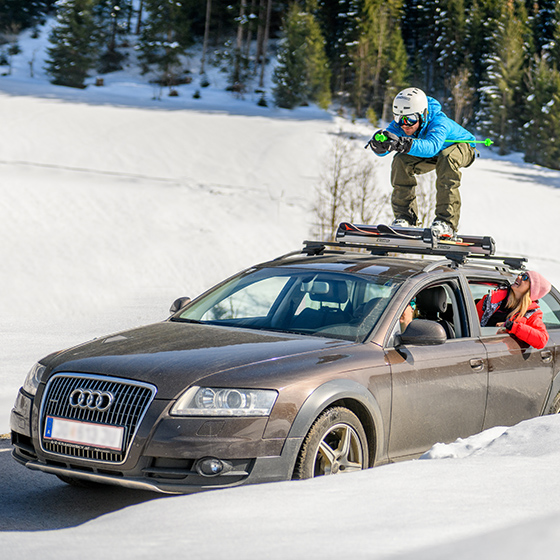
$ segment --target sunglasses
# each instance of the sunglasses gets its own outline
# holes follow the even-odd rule
[[[416,115],[406,115],[404,116],[400,116],[398,119],[397,124],[400,126],[413,126],[417,123],[419,119]]]
[[[530,279],[529,274],[525,272],[525,273],[519,275],[520,280],[523,281],[528,281]]]
[[[416,303],[415,299],[414,299],[410,301],[409,304],[413,310],[416,310]]]

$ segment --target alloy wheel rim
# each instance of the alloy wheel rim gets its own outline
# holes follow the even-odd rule
[[[317,450],[314,465],[314,476],[319,476],[345,473],[358,471],[363,469],[363,451],[360,439],[356,431],[350,425],[341,423],[333,426],[328,429],[323,436]]]

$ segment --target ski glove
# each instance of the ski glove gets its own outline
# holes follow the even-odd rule
[[[385,136],[389,139],[385,142],[389,143],[388,151],[395,151],[401,153],[408,153],[412,146],[413,138],[405,136],[403,137],[399,137],[393,133],[389,131],[384,131]]]
[[[368,145],[377,155],[382,155],[390,151],[391,142],[388,137],[386,131],[382,130],[378,130],[372,137],[365,146],[367,149]]]

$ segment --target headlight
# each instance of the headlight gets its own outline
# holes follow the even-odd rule
[[[171,415],[188,416],[265,416],[269,415],[278,395],[276,391],[271,390],[203,388],[194,386],[187,390],[177,401],[171,410]]]
[[[40,383],[41,377],[46,368],[47,367],[37,362],[31,369],[27,375],[23,385],[23,390],[30,395],[34,396],[36,394],[39,383]]]

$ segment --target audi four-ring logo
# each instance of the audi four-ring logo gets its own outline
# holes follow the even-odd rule
[[[77,388],[70,394],[69,399],[70,406],[83,409],[96,410],[100,412],[104,412],[110,408],[114,400],[114,395],[107,391],[102,391],[79,388]]]

